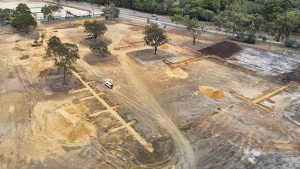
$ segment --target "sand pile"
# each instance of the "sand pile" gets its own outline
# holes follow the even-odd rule
[[[224,94],[223,92],[215,88],[207,86],[199,86],[199,89],[201,93],[211,98],[216,99],[223,99],[225,95]]]
[[[166,44],[162,45],[159,47],[162,49],[169,49],[169,46]]]
[[[168,68],[168,70],[166,72],[168,76],[175,78],[186,79],[188,77],[188,73],[181,69],[182,68],[177,67],[175,68]]]
[[[6,139],[1,142],[0,147],[0,152],[11,152],[17,148],[18,148],[18,158],[21,161],[25,161],[29,164],[32,160],[35,161],[39,161],[43,162],[48,156],[62,156],[66,155],[65,146],[72,147],[83,146],[90,143],[90,138],[96,135],[96,130],[94,126],[83,120],[77,117],[70,114],[66,111],[62,109],[56,109],[58,103],[54,102],[42,102],[37,104],[34,110],[33,118],[30,126],[25,125],[19,127],[18,131],[11,133]],[[11,159],[15,158],[16,154],[12,153],[4,153],[2,158],[5,163],[11,163]],[[10,108],[12,112],[14,108]],[[20,136],[22,136],[22,140],[20,140]],[[1,169],[1,163],[0,166]]]
[[[36,107],[35,112],[35,118],[33,126],[33,130],[34,134],[43,135],[49,138],[61,142],[59,143],[68,144],[72,146],[77,145],[75,146],[89,144],[90,138],[96,135],[96,131],[94,127],[90,124],[82,119],[70,114],[70,113],[61,108],[59,109],[46,109],[49,108],[49,104],[43,104]]]

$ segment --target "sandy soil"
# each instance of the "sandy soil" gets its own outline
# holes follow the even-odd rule
[[[81,59],[74,65],[77,74],[68,73],[69,85],[60,87],[61,76],[54,66],[52,60],[45,60],[45,46],[31,47],[35,34],[26,35],[18,34],[0,36],[0,112],[2,117],[0,121],[0,168],[121,168],[162,168],[166,169],[237,168],[299,168],[300,138],[299,126],[284,117],[287,112],[294,113],[293,103],[299,99],[299,83],[293,82],[284,90],[263,100],[261,104],[271,109],[269,114],[251,101],[268,94],[281,85],[226,64],[202,57],[203,55],[188,48],[183,48],[172,43],[161,46],[160,50],[175,57],[166,58],[171,62],[179,64],[168,65],[160,59],[138,61],[130,53],[153,49],[141,43],[143,29],[121,22],[107,24],[108,30],[105,36],[113,41],[108,47],[114,57],[114,61],[91,64],[84,58],[91,55],[89,48],[81,42],[85,35],[82,25],[84,21],[73,21],[74,26],[63,23],[40,25],[39,29],[46,34],[46,40],[55,34],[65,42],[76,43],[79,48]],[[191,40],[185,36],[171,32],[167,33],[178,42]],[[113,90],[106,89],[102,83],[110,79],[115,85]],[[145,143],[153,145],[153,153],[145,147]],[[49,83],[55,88],[64,90],[49,90]],[[212,43],[202,40],[207,46]],[[57,27],[61,28],[56,32],[52,31]],[[233,93],[243,96],[237,98]],[[133,129],[139,136],[133,134]],[[140,141],[137,137],[145,139]],[[89,86],[88,90],[83,88]]]

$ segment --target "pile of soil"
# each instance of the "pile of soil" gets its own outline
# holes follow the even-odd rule
[[[63,84],[63,74],[61,69],[59,69],[53,68],[55,69],[42,70],[39,75],[43,77],[45,84],[46,88],[45,90],[52,94],[59,93],[64,93],[74,90],[80,89],[84,87],[83,85],[71,72],[67,71],[66,74],[66,84]]]
[[[166,43],[165,45],[161,45],[160,48],[163,49],[169,49],[169,47]]]
[[[231,57],[232,55],[241,51],[242,49],[243,48],[235,43],[227,41],[225,41],[213,45],[203,49],[199,50],[202,53],[208,55],[215,55],[220,57],[224,59]]]
[[[207,86],[199,86],[199,89],[201,93],[213,99],[223,99],[225,95],[224,94],[223,92],[215,88]]]
[[[89,54],[91,55],[86,55],[83,59],[85,62],[91,65],[95,65],[103,63],[110,63],[115,61],[114,57],[112,55],[108,54],[105,56],[104,57],[100,55],[94,54]]]
[[[19,58],[21,60],[25,60],[29,58],[29,55],[24,55]]]
[[[50,138],[60,142],[64,144],[79,145],[84,145],[90,141],[90,138],[96,135],[96,131],[94,127],[90,124],[79,118],[70,114],[66,111],[62,109],[58,109],[54,110],[48,108],[53,106],[52,103],[46,103],[36,106],[34,115],[35,117],[33,126],[33,130],[35,134],[42,135],[46,137],[46,138]]]
[[[200,50],[205,48],[211,45],[210,44],[209,42],[211,41],[207,41],[209,43],[206,43],[202,42],[206,40],[202,40],[202,38],[200,43],[200,40],[197,40],[194,46],[193,44],[193,40],[189,40],[183,41],[180,43],[180,45],[186,47],[196,50]]]

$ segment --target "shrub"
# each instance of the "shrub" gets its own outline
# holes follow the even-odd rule
[[[251,33],[247,35],[247,38],[245,42],[247,43],[254,44],[255,44],[256,40],[256,35],[253,33]]]
[[[236,37],[233,38],[234,40],[245,43],[254,44],[256,43],[256,35],[253,33],[247,33],[241,32],[239,33],[238,33]]]
[[[263,36],[261,38],[263,42],[266,42],[268,40],[267,37]]]
[[[284,45],[287,47],[292,48],[296,48],[297,46],[297,41],[293,39],[289,38],[286,38],[284,41]]]
[[[215,15],[216,14],[212,11],[208,10],[203,10],[201,14],[200,13],[201,18],[202,18],[206,21],[212,21]]]

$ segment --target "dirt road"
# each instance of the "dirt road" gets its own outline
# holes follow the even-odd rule
[[[167,111],[163,109],[151,94],[143,83],[138,77],[143,75],[135,72],[136,66],[130,59],[130,58],[123,53],[121,55],[119,52],[118,58],[131,83],[133,84],[132,87],[134,87],[136,96],[137,96],[136,101],[127,97],[125,97],[118,91],[114,91],[114,94],[122,98],[124,101],[141,110],[141,113],[144,113],[145,117],[151,117],[151,119],[156,120],[161,127],[167,130],[172,137],[174,141],[176,150],[175,157],[172,158],[178,158],[179,160],[177,164],[178,168],[188,168],[192,169],[196,167],[194,151],[189,141],[178,129],[176,125],[175,125],[170,117],[170,115]]]
[[[160,126],[168,132],[172,137],[174,141],[175,145],[175,152],[173,158],[178,161],[176,165],[179,168],[192,169],[196,168],[196,162],[195,158],[194,151],[188,139],[179,131],[177,127],[173,122],[170,116],[170,113],[163,109],[153,96],[149,91],[142,80],[141,81],[143,74],[137,70],[138,66],[136,62],[132,61],[130,57],[125,54],[132,51],[138,50],[138,48],[132,48],[129,50],[114,50],[114,49],[126,35],[125,30],[121,37],[119,34],[118,37],[108,32],[108,36],[114,39],[113,43],[108,47],[113,55],[116,56],[120,63],[122,68],[126,75],[127,81],[133,89],[134,93],[134,98],[127,97],[125,93],[117,89],[112,92],[124,102],[140,111],[146,119],[149,117],[149,123],[151,123],[151,120],[156,120]],[[119,27],[115,26],[111,29],[120,29]],[[144,46],[139,48],[145,48]],[[115,32],[114,30],[110,32]]]
[[[113,39],[112,44],[110,44],[109,49],[114,56],[118,59],[120,63],[126,78],[131,87],[135,92],[130,94],[136,96],[133,98],[128,96],[128,94],[123,91],[116,89],[112,91],[114,95],[118,97],[122,102],[127,104],[131,106],[140,111],[149,124],[153,123],[150,121],[157,121],[161,128],[165,129],[172,137],[175,144],[175,148],[172,159],[176,162],[176,168],[192,169],[196,168],[196,162],[195,158],[194,151],[188,139],[179,131],[177,127],[173,122],[170,116],[169,112],[163,109],[160,105],[152,95],[144,84],[140,77],[144,76],[138,72],[137,73],[138,65],[127,56],[126,53],[137,50],[142,49],[147,47],[132,48],[129,50],[114,50],[115,47],[119,45],[122,40],[130,33],[129,26],[125,28],[123,24],[119,26],[115,25],[110,27],[109,26],[109,30],[106,34],[109,38]],[[78,66],[79,66],[85,69],[89,68],[87,71],[90,77],[101,74],[98,69],[92,67],[83,62],[78,62]],[[121,34],[116,35],[115,32],[121,32]]]

